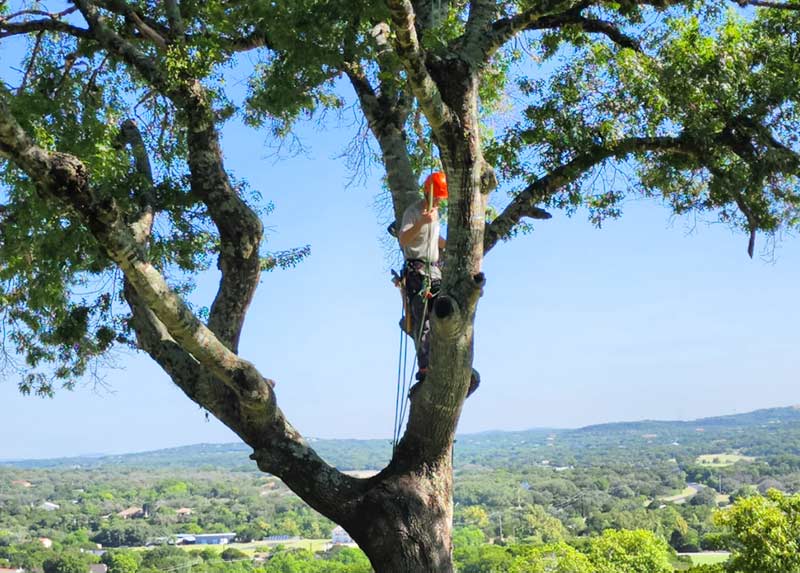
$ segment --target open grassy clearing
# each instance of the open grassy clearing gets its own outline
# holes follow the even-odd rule
[[[330,543],[330,539],[300,539],[278,542],[271,542],[261,541],[246,543],[233,543],[214,545],[195,544],[179,545],[174,546],[187,551],[203,551],[210,550],[220,554],[226,549],[231,548],[239,550],[250,556],[256,553],[269,553],[274,551],[276,547],[280,547],[284,549],[307,549],[317,553],[326,550]],[[156,547],[136,547],[131,549],[146,551]]]
[[[727,562],[730,556],[730,554],[726,552],[702,552],[700,553],[687,553],[681,555],[687,555],[691,558],[693,565],[709,565]]]
[[[696,462],[705,466],[718,467],[725,467],[741,461],[750,462],[755,461],[755,457],[740,455],[742,454],[704,454],[697,457]]]
[[[684,501],[689,498],[695,495],[697,492],[695,488],[688,486],[679,493],[671,496],[660,496],[658,499],[661,501],[673,503]]]

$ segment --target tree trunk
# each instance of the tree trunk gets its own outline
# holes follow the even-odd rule
[[[398,474],[389,467],[371,480],[371,486],[360,502],[358,511],[343,524],[354,540],[366,554],[377,573],[449,573],[453,571],[451,534],[453,510],[451,459],[449,453],[446,458],[433,465]]]

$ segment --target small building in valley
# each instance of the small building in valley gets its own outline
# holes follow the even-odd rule
[[[198,545],[221,545],[230,543],[236,537],[236,533],[213,533],[209,534],[179,534],[175,536],[175,543],[182,545],[189,545],[193,544]]]
[[[145,517],[145,515],[142,507],[130,507],[115,514],[119,517],[123,519],[133,519],[138,518]]]

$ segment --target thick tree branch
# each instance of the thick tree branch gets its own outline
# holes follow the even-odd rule
[[[246,313],[258,285],[260,274],[260,246],[263,234],[263,226],[257,214],[245,203],[231,184],[223,164],[223,157],[213,111],[208,96],[198,80],[182,90],[183,110],[186,117],[188,132],[189,162],[192,192],[206,204],[210,215],[220,233],[220,249],[218,267],[222,274],[217,295],[211,306],[208,326],[234,351],[238,348],[239,337]]]
[[[210,412],[232,430],[246,443],[254,448],[253,458],[262,470],[279,477],[311,506],[328,516],[340,520],[348,515],[350,501],[358,497],[367,482],[343,474],[322,460],[285,418],[278,408],[270,420],[242,415],[241,399],[225,385],[221,384],[193,357],[176,343],[165,327],[129,285],[124,292],[133,312],[133,325],[139,344],[165,371],[179,388],[193,401]]]
[[[528,29],[535,27],[537,22],[543,18],[557,14],[567,12],[571,9],[583,5],[574,0],[544,0],[533,7],[514,15],[495,21],[483,34],[471,36],[465,46],[467,59],[475,64],[486,62],[491,58],[493,54],[516,35]]]
[[[475,64],[486,62],[509,40],[522,31],[553,29],[571,25],[578,26],[588,33],[604,35],[619,46],[641,52],[641,46],[638,40],[626,34],[612,22],[580,14],[587,6],[586,2],[576,3],[562,2],[560,7],[558,2],[552,1],[550,7],[554,9],[549,12],[540,7],[494,22],[486,33],[469,36],[465,35],[462,40],[464,57]],[[560,12],[558,8],[569,8]]]
[[[135,121],[127,118],[121,125],[118,140],[120,144],[129,146],[134,160],[134,168],[144,181],[145,189],[137,198],[140,210],[130,223],[130,228],[135,240],[140,246],[144,247],[150,235],[154,219],[153,192],[154,185],[151,166],[142,135]]]
[[[185,33],[185,28],[178,0],[165,0],[164,4],[166,16],[172,31],[172,35],[177,38],[182,38]]]
[[[400,57],[406,69],[411,86],[434,132],[451,119],[451,114],[444,102],[437,86],[427,69],[425,52],[420,45],[415,24],[415,13],[410,0],[387,0],[395,33],[395,44],[396,52]]]
[[[171,36],[173,32],[164,26],[158,21],[148,17],[142,12],[136,9],[124,0],[95,0],[96,5],[108,11],[122,16],[138,30],[141,34],[163,49],[167,46],[166,38]]]
[[[0,19],[0,38],[8,37],[46,31],[64,33],[75,37],[84,38],[91,38],[90,30],[71,25],[61,20],[49,19],[30,20],[24,22],[14,23]]]
[[[464,48],[464,53],[468,55],[479,52],[484,37],[487,33],[497,13],[498,7],[498,3],[494,0],[473,0],[469,6],[469,13],[468,18],[463,36],[460,41]],[[481,62],[486,61],[480,56],[478,56]]]
[[[418,198],[418,182],[407,149],[407,140],[404,128],[408,113],[400,100],[387,97],[378,97],[360,66],[353,64],[347,66],[345,71],[359,99],[360,104],[371,131],[379,145],[387,175],[388,185],[392,198],[395,219],[396,223],[401,220],[405,208]]]
[[[153,86],[157,87],[165,93],[169,93],[170,87],[162,71],[156,64],[151,57],[136,48],[128,41],[113,30],[106,22],[105,18],[100,14],[95,5],[87,0],[73,0],[89,25],[92,37],[111,53],[115,54],[134,68]]]
[[[685,140],[679,137],[632,137],[618,142],[610,146],[599,146],[580,155],[568,162],[552,170],[546,175],[534,181],[518,194],[504,210],[486,229],[484,239],[484,253],[490,251],[498,241],[508,236],[510,232],[524,217],[549,218],[545,211],[536,208],[536,204],[543,202],[565,185],[576,180],[593,167],[612,157],[620,158],[634,152],[655,151],[676,151],[688,153],[694,152],[694,148]]]
[[[557,28],[566,25],[572,24],[577,25],[584,29],[587,33],[596,33],[604,35],[618,45],[624,48],[628,48],[640,52],[641,48],[639,41],[625,34],[616,26],[612,23],[604,20],[582,16],[578,14],[568,15],[559,21],[559,17],[553,17],[553,21],[551,25],[545,25],[544,28]]]

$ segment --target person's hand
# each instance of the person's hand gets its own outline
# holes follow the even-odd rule
[[[430,209],[424,209],[421,214],[420,221],[424,224],[432,223],[434,221],[438,219],[438,208],[435,207]]]

